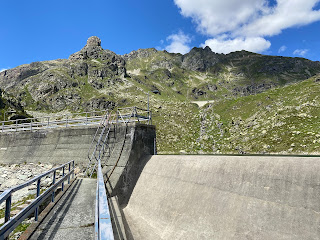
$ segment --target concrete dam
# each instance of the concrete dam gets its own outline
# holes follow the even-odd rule
[[[110,148],[101,162],[106,191],[108,196],[115,239],[236,239],[320,239],[320,166],[318,157],[284,156],[234,156],[212,155],[154,155],[156,134],[154,126],[137,123],[117,124],[111,129],[108,139]],[[74,159],[76,165],[85,166],[88,161],[87,154],[97,127],[83,127],[56,129],[46,129],[33,132],[21,132],[1,133],[0,138],[0,163],[7,164],[30,162],[49,162],[55,164],[61,164]],[[70,231],[71,227],[60,222],[60,232],[46,237],[45,227],[40,227],[44,223],[48,225],[50,221],[43,220],[39,228],[29,235],[29,239],[58,239],[51,236],[61,236],[65,239],[94,239],[93,229],[94,217],[91,210],[86,212],[87,217],[80,216],[78,221],[87,221],[81,224],[87,226],[85,234],[66,234],[66,229]],[[81,202],[83,198],[89,197],[94,186],[89,185],[83,189],[84,197],[73,196],[76,190],[69,195]],[[83,203],[92,206],[94,202],[94,198]],[[73,185],[81,192],[80,182]],[[55,218],[59,217],[54,211],[50,211]],[[71,211],[80,211],[78,204],[76,209]],[[87,180],[83,178],[82,184]]]

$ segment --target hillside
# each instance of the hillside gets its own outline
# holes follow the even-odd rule
[[[210,48],[194,48],[185,55],[170,53],[153,49],[141,49],[122,56],[102,48],[100,38],[90,37],[83,49],[66,59],[31,63],[0,72],[0,86],[9,96],[15,96],[14,101],[20,104],[21,108],[33,115],[39,113],[91,111],[109,107],[135,105],[146,108],[147,92],[150,92],[150,101],[158,136],[158,148],[160,152],[177,153],[181,151],[193,153],[232,153],[291,152],[312,153],[317,151],[316,135],[310,136],[302,126],[309,126],[310,130],[316,134],[317,125],[314,121],[318,113],[317,103],[318,78],[320,71],[320,63],[301,58],[295,58],[268,56],[244,51],[234,52],[226,55],[212,52]],[[190,102],[197,100],[213,100],[216,101],[201,108]],[[289,137],[290,130],[300,132]],[[305,114],[312,117],[303,117],[298,114]]]

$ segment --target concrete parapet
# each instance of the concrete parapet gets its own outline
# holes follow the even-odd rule
[[[87,164],[88,160],[87,155],[93,137],[96,131],[97,127],[80,127],[78,128],[66,128],[42,130],[34,132],[22,132],[4,133],[0,135],[0,163],[11,164],[32,163],[36,163],[40,162],[56,164],[62,164],[74,159],[77,164]]]

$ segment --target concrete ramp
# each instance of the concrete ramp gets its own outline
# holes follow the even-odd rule
[[[136,239],[191,239],[292,239],[320,239],[320,158],[312,157],[271,157],[253,156],[159,156],[153,156],[147,162],[133,191],[128,204],[123,210],[128,226],[129,237]]]

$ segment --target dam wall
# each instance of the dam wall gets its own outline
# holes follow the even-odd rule
[[[127,205],[123,210],[127,227],[127,233],[128,239],[179,239],[183,240],[192,239],[288,239],[294,240],[307,239],[320,239],[320,157],[289,157],[255,156],[191,156],[157,155],[145,160],[145,165],[137,182]]]
[[[61,128],[40,130],[32,132],[28,131],[20,132],[0,133],[0,163],[7,164],[38,163],[38,162],[56,164],[62,164],[74,159],[76,164],[86,164],[88,161],[87,154],[94,135],[96,131],[97,127],[74,127],[72,128]]]
[[[112,132],[109,139],[110,149],[110,156],[106,155],[102,162],[103,168],[104,178],[106,182],[106,188],[109,196],[117,196],[120,205],[125,207],[136,183],[144,166],[144,162],[143,160],[145,156],[149,156],[154,154],[155,148],[156,131],[155,127],[156,126],[136,123],[132,123],[130,124],[117,126],[115,130],[116,133],[114,138]]]

